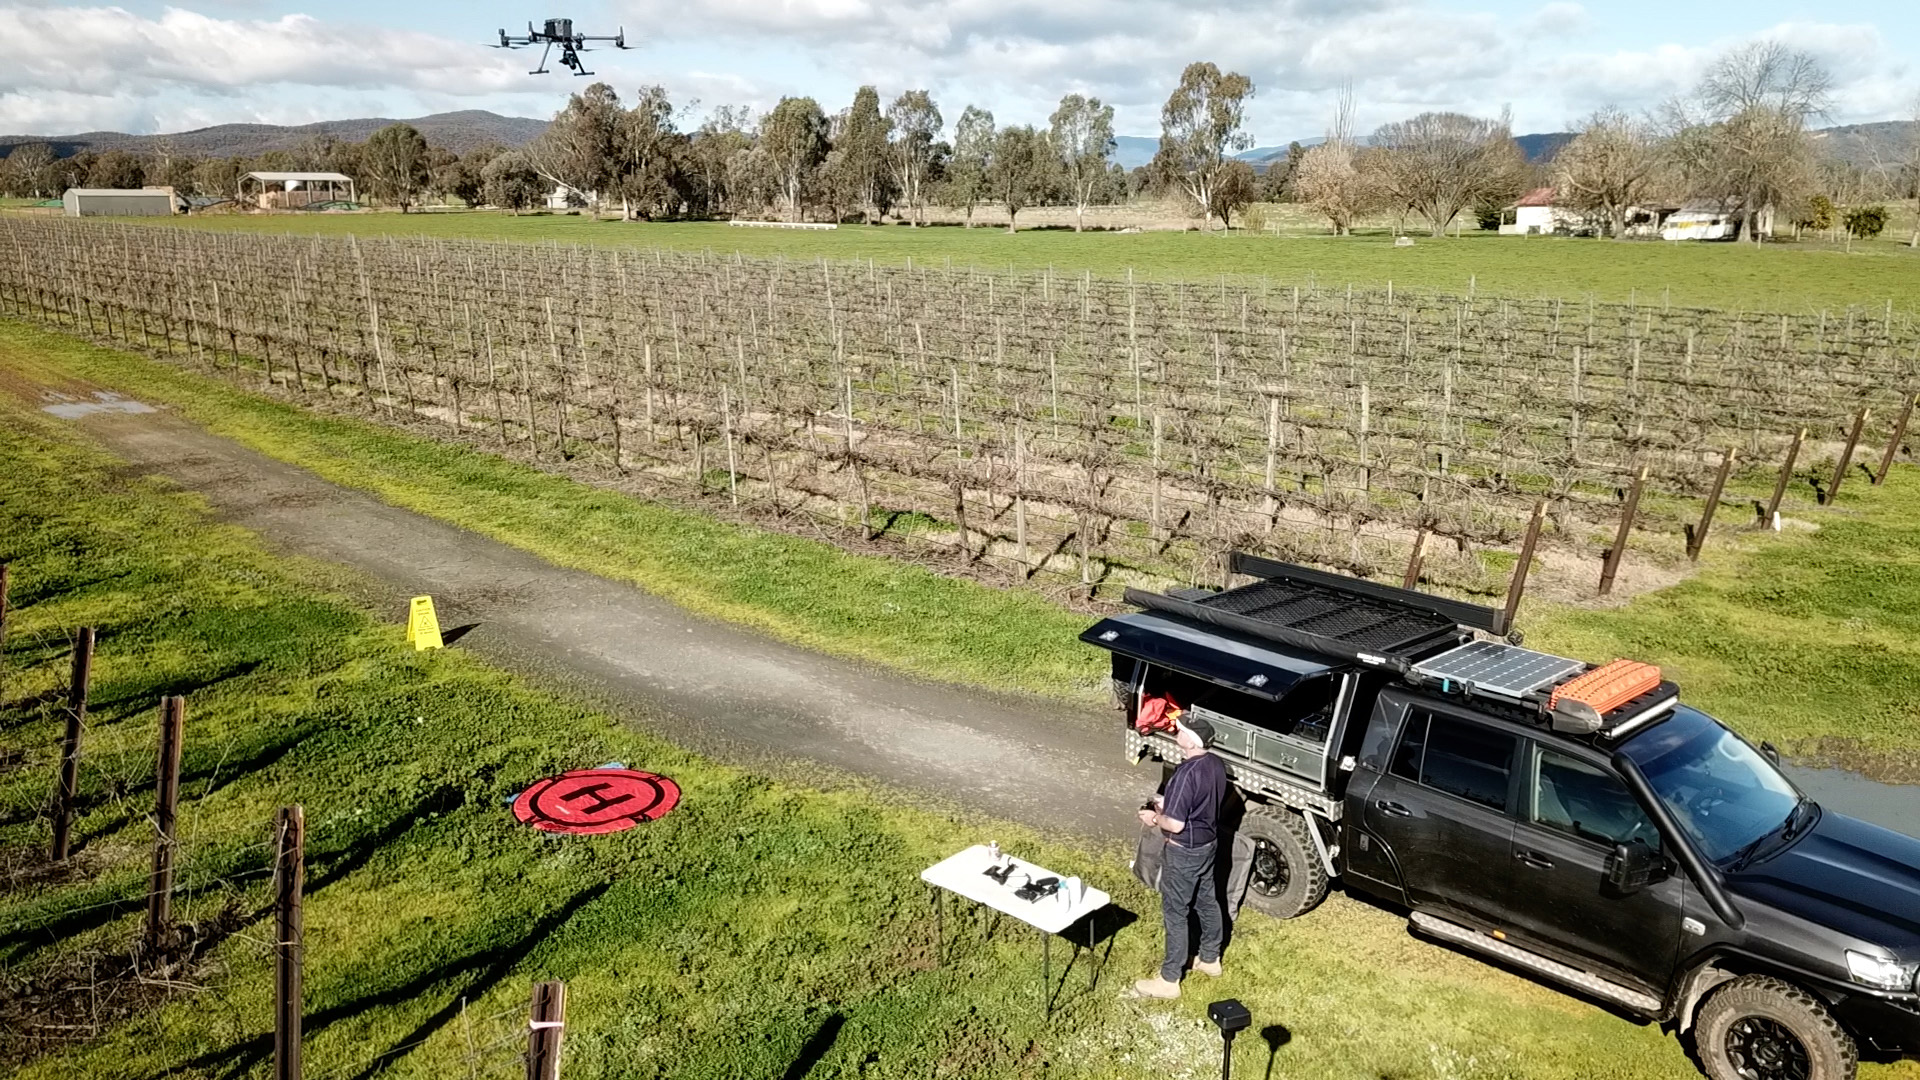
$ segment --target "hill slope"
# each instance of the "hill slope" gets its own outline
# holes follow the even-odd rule
[[[50,136],[0,136],[0,156],[23,142],[48,142],[61,157],[89,150],[97,152],[116,149],[138,152],[150,151],[164,141],[175,153],[213,157],[251,156],[275,150],[292,150],[311,137],[330,136],[345,141],[362,141],[379,129],[395,122],[407,122],[419,130],[431,145],[462,153],[492,142],[512,147],[526,144],[543,132],[548,122],[531,118],[502,116],[485,110],[464,110],[396,121],[389,118],[359,118],[290,126],[259,124],[227,124],[174,134],[140,135],[102,131]]]

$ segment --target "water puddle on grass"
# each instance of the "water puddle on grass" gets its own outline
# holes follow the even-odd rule
[[[142,414],[157,412],[153,407],[118,394],[106,391],[95,391],[91,400],[82,400],[58,393],[49,393],[45,396],[55,403],[43,406],[43,411],[65,419],[76,420],[91,415],[106,413]]]
[[[1884,783],[1845,769],[1829,767],[1818,767],[1785,762],[1782,770],[1809,796],[1826,808],[1920,838],[1920,785]]]

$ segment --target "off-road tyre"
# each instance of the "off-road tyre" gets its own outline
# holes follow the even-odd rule
[[[1330,881],[1308,830],[1313,826],[1300,814],[1287,808],[1249,802],[1240,830],[1254,841],[1256,847],[1244,903],[1263,914],[1280,919],[1290,919],[1310,911],[1326,897]]]
[[[1715,991],[1699,1009],[1694,1029],[1695,1048],[1703,1069],[1712,1080],[1855,1080],[1858,1058],[1856,1043],[1815,996],[1796,986],[1771,976],[1751,975],[1733,979]]]

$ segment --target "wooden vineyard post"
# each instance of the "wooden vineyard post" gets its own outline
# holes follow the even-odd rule
[[[1880,486],[1886,477],[1904,439],[1918,395],[1909,392],[1905,397],[1902,408],[1878,468],[1872,482],[1874,486]]]
[[[1837,498],[1866,423],[1870,416],[1871,410],[1863,407],[1857,413],[1844,449],[1837,463],[1833,478],[1828,490],[1820,505],[1832,505]]]
[[[304,815],[300,804],[282,808],[276,816],[274,894],[277,932],[275,950],[276,957],[274,1063],[274,1080],[299,1080],[301,1075],[302,1007],[304,849]]]
[[[1411,590],[1417,587],[1423,568],[1425,548],[1430,534],[1429,529],[1421,528],[1416,535],[1403,579],[1402,588]]]
[[[535,983],[532,991],[527,1054],[527,1080],[558,1080],[566,1007],[564,981],[553,980]]]
[[[871,510],[867,484],[860,467],[855,448],[854,405],[851,374],[844,379],[846,461],[853,474],[860,493],[860,528],[863,539],[873,539]]]
[[[1808,428],[1801,427],[1791,442],[1771,496],[1763,515],[1763,524],[1770,524],[1777,513],[1791,479],[1794,466],[1808,433]]]
[[[6,637],[9,609],[10,563],[0,561],[0,695],[4,695],[6,682],[5,675]]]
[[[146,940],[150,955],[160,955],[167,948],[171,934],[171,897],[174,880],[174,859],[176,848],[176,821],[184,727],[185,697],[168,695],[161,700],[155,819],[156,833],[148,902]]]
[[[65,732],[62,743],[61,765],[54,796],[51,861],[64,861],[70,853],[70,825],[77,791],[83,732],[96,635],[94,628],[82,628],[77,634],[73,658]]]
[[[1015,424],[1014,490],[1014,507],[1017,554],[1021,577],[1025,578],[1031,575],[1027,530],[1025,497],[1024,493],[1026,448],[1024,430],[1021,425]]]
[[[1644,486],[1649,474],[1649,467],[1643,464],[1636,474],[1625,501],[1615,539],[1603,562],[1602,572],[1598,587],[1598,595],[1606,597],[1611,591],[1635,521]]]
[[[1533,560],[1539,536],[1544,523],[1547,502],[1543,499],[1537,501],[1524,538],[1522,548],[1510,579],[1508,591],[1499,626],[1498,633],[1507,634],[1511,632]]]
[[[1687,546],[1687,555],[1690,560],[1697,561],[1705,542],[1726,483],[1737,454],[1736,448],[1731,447],[1724,453],[1722,462],[1708,496],[1700,521],[1694,530]]]

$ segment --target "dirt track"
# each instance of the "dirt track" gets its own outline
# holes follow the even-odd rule
[[[348,567],[370,580],[372,598],[398,618],[409,595],[432,594],[444,629],[472,625],[456,645],[548,684],[558,683],[692,749],[736,762],[808,761],[953,805],[1053,831],[1115,837],[1132,833],[1132,809],[1158,778],[1152,767],[1127,767],[1113,714],[1048,702],[958,690],[828,658],[688,613],[626,585],[554,566],[533,555],[352,491],[223,439],[163,410],[139,411],[116,399],[27,387],[10,378],[8,390],[35,395],[139,470],[163,475],[208,499],[224,519],[258,533],[280,550]]]

